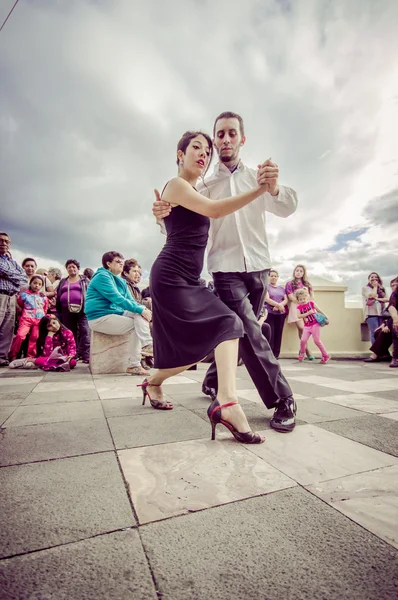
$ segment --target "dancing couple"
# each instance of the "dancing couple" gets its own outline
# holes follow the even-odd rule
[[[198,186],[197,180],[204,177],[212,159],[213,143],[209,136],[201,132],[186,132],[177,145],[178,176],[167,183],[153,210],[157,218],[163,218],[168,240],[152,267],[150,281],[153,311],[154,353],[157,371],[142,383],[144,400],[149,397],[152,407],[168,411],[174,407],[163,399],[161,385],[168,378],[182,372],[202,360],[215,348],[215,364],[209,368],[202,390],[213,398],[208,410],[214,440],[216,424],[220,423],[227,427],[238,441],[249,443],[262,443],[264,438],[251,430],[236,395],[236,370],[239,339],[241,355],[261,397],[268,408],[276,407],[270,426],[279,431],[291,431],[295,424],[296,405],[290,388],[261,330],[257,318],[264,302],[270,265],[265,228],[265,211],[286,217],[296,209],[297,199],[294,191],[278,184],[279,167],[268,159],[256,171],[245,167],[239,159],[239,151],[245,140],[242,119],[234,113],[224,113],[215,120],[214,143],[220,159],[213,176]],[[216,286],[218,298],[199,282],[208,243],[208,265]]]

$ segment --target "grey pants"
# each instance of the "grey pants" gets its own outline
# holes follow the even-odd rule
[[[271,349],[269,343],[262,333],[261,328],[258,322],[258,317],[262,308],[267,289],[269,269],[260,272],[242,273],[214,273],[213,278],[216,290],[221,300],[240,317],[243,323],[245,333],[244,337],[240,339],[239,352],[264,404],[269,408],[274,407],[277,400],[292,396],[292,391],[287,381],[281,372],[280,366]],[[214,361],[205,375],[204,385],[218,390],[217,370]]]
[[[8,360],[8,353],[12,342],[15,323],[16,309],[16,296],[9,296],[0,294],[0,360]]]

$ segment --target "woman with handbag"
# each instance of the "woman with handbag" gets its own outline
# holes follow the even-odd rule
[[[315,343],[321,352],[322,356],[320,364],[324,364],[329,361],[330,357],[320,339],[320,333],[321,327],[329,323],[327,317],[311,299],[309,294],[306,288],[300,288],[295,291],[295,297],[297,301],[297,308],[298,318],[303,320],[304,324],[304,329],[300,341],[300,350],[298,359],[301,363],[304,358],[308,339],[312,336]]]
[[[364,317],[366,321],[369,331],[372,346],[375,342],[375,331],[379,328],[383,321],[382,315],[389,300],[386,293],[383,283],[380,277],[376,272],[371,272],[368,277],[368,284],[362,288],[362,293]]]
[[[85,300],[88,284],[88,280],[79,274],[80,264],[76,259],[68,259],[65,264],[68,276],[60,281],[57,290],[57,295],[56,308],[61,322],[67,329],[71,330],[74,336],[77,348],[77,355],[85,363],[89,363],[90,351],[90,332],[87,319],[84,310]]]

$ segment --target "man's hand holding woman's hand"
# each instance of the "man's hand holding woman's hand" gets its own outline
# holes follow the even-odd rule
[[[156,188],[154,191],[156,200],[153,204],[152,212],[155,217],[158,221],[163,219],[169,215],[171,211],[171,204],[162,200],[159,192]]]

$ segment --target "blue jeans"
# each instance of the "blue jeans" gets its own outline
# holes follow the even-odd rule
[[[366,320],[370,334],[371,344],[373,345],[375,341],[375,337],[374,333],[377,328],[382,324],[383,319],[379,316],[367,316]]]

